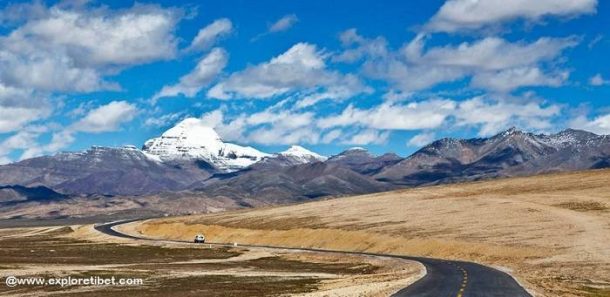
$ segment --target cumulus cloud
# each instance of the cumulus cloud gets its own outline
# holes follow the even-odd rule
[[[214,48],[206,56],[202,57],[194,69],[189,73],[181,77],[177,84],[165,86],[153,97],[153,101],[163,97],[168,97],[177,96],[181,94],[187,97],[191,98],[197,95],[202,89],[210,84],[226,66],[228,58],[226,51],[220,48]]]
[[[404,93],[409,93],[429,88],[439,84],[471,77],[471,86],[499,92],[508,92],[522,87],[533,86],[561,86],[569,72],[556,69],[547,69],[560,55],[565,49],[576,46],[579,41],[574,38],[540,38],[533,42],[512,42],[496,37],[490,37],[472,42],[464,42],[457,45],[450,45],[426,47],[426,40],[431,37],[419,35],[396,51],[390,50],[382,37],[371,39],[358,35],[354,29],[343,32],[340,38],[346,48],[339,54],[335,55],[333,59],[338,62],[355,63],[362,63],[363,73],[369,77],[389,82],[393,88]]]
[[[365,145],[376,144],[378,145],[386,143],[390,135],[390,131],[382,131],[370,129],[366,129],[359,132],[353,135],[347,139],[341,142],[345,144],[360,145]]]
[[[390,136],[390,131],[381,131],[376,129],[347,127],[348,128],[326,129],[318,126],[319,118],[312,112],[303,112],[291,110],[283,110],[275,106],[259,112],[248,114],[242,114],[232,118],[227,118],[224,109],[218,109],[205,114],[201,118],[203,122],[212,127],[226,140],[267,145],[313,144],[328,143],[336,143],[360,145],[375,144],[384,144]]]
[[[594,119],[589,119],[585,116],[581,115],[575,118],[570,121],[569,126],[576,129],[580,129],[592,132],[597,134],[601,134],[606,135],[610,134],[610,114],[605,114],[592,118]]]
[[[6,35],[0,37],[0,80],[4,85],[46,91],[71,91],[84,92],[105,89],[117,89],[117,85],[104,80],[105,75],[115,73],[118,68],[174,57],[176,50],[177,40],[174,35],[175,25],[179,17],[176,11],[149,5],[136,5],[128,9],[114,10],[104,8],[74,7],[57,5],[50,7],[38,6],[36,13],[28,14]]]
[[[9,154],[15,151],[22,152],[18,160],[21,160],[39,156],[44,154],[53,153],[66,147],[74,141],[73,132],[66,130],[56,130],[48,125],[30,125],[23,128],[0,142],[0,164],[5,164],[13,161]],[[40,144],[39,139],[44,133],[52,133],[51,140],[45,144]]]
[[[434,133],[430,132],[424,132],[419,134],[418,134],[409,139],[406,144],[410,147],[421,147],[430,143],[434,141],[436,137]]]
[[[217,20],[205,27],[199,30],[198,33],[191,43],[191,44],[187,49],[187,51],[198,51],[207,49],[213,45],[218,39],[227,35],[231,33],[233,29],[232,23],[229,19],[223,18]]]
[[[259,112],[247,114],[243,113],[227,119],[225,108],[218,109],[203,115],[202,120],[210,126],[215,128],[222,137],[227,140],[268,145],[304,143],[310,144],[327,143],[337,143],[361,145],[372,144],[383,144],[388,140],[392,130],[413,130],[440,126],[451,113],[456,104],[448,100],[433,100],[403,105],[390,105],[384,104],[368,109],[360,109],[350,106],[338,115],[322,116],[310,111],[304,111],[288,108],[282,103],[278,104]]]
[[[60,131],[56,131],[52,134],[51,141],[45,144],[40,144],[34,137],[31,143],[24,147],[21,155],[18,160],[22,160],[40,156],[45,154],[54,153],[63,149],[64,149],[75,141],[75,138],[72,131],[66,130],[62,130]]]
[[[138,111],[137,107],[133,104],[123,101],[113,101],[89,111],[83,118],[71,126],[71,130],[76,131],[96,133],[115,131],[119,128],[121,124],[131,121],[134,118]]]
[[[512,43],[497,37],[489,37],[473,42],[463,42],[456,46],[450,45],[430,48],[424,52],[421,50],[424,46],[425,38],[420,36],[404,48],[405,56],[412,62],[418,64],[459,67],[467,69],[490,70],[498,70],[530,65],[550,60],[556,57],[565,49],[577,45],[577,41],[573,38],[551,38],[543,37],[531,43],[519,42]]]
[[[380,58],[384,58],[389,55],[388,44],[384,37],[379,37],[372,39],[367,39],[359,35],[355,28],[351,28],[341,33],[339,38],[343,46],[348,48],[347,49],[333,56],[333,61],[340,62],[352,63],[365,57]],[[357,46],[354,48],[350,48],[348,47],[355,45]]]
[[[42,155],[56,152],[66,148],[76,140],[76,133],[81,132],[96,133],[117,131],[122,124],[132,121],[138,111],[135,105],[124,101],[114,101],[90,110],[79,120],[66,127],[62,127],[58,125],[31,125],[23,127],[0,143],[0,162],[8,163],[13,161],[7,156],[13,151],[18,150],[22,151],[19,160],[36,157]],[[40,143],[39,138],[44,134],[50,134],[51,138],[47,143]]]
[[[436,31],[453,32],[467,30],[475,30],[490,26],[496,26],[499,24],[514,20],[520,19],[534,22],[548,16],[571,17],[583,14],[596,13],[597,0],[539,0],[535,1],[519,0],[448,0],[443,5],[425,26],[425,29],[429,31]]]
[[[399,104],[388,102],[373,107],[368,109],[360,109],[351,105],[344,109],[340,114],[328,116],[320,119],[317,125],[323,128],[342,127],[356,125],[369,128],[388,130],[407,130],[428,129],[437,128],[442,125],[446,118],[452,114],[456,106],[455,102],[450,100],[436,99],[418,102],[411,102],[407,104]]]
[[[461,128],[476,129],[480,136],[488,136],[512,126],[516,126],[535,131],[549,131],[561,113],[561,106],[547,103],[531,95],[520,97],[494,97],[486,95],[463,100],[455,100],[440,98],[415,101],[387,101],[365,108],[350,104],[338,113],[331,112],[322,114],[309,110],[298,109],[298,101],[284,100],[261,111],[248,113],[230,112],[227,106],[205,113],[201,118],[206,125],[214,128],[225,140],[243,143],[251,143],[267,145],[306,144],[320,144],[335,143],[361,145],[386,143],[394,131],[415,131],[420,133],[407,141],[407,146],[421,146],[432,141],[439,129]]]
[[[184,117],[186,115],[182,112],[178,112],[176,113],[171,113],[159,116],[153,116],[148,118],[144,121],[143,125],[147,127],[165,127],[171,124],[176,122],[180,119]]]
[[[8,107],[0,106],[0,133],[4,133],[19,130],[25,125],[33,121],[38,120],[45,117],[49,115],[49,110],[44,109],[20,107]]]
[[[458,104],[454,114],[457,126],[470,126],[479,128],[479,136],[487,136],[492,135],[511,126],[518,126],[526,129],[541,130],[552,128],[551,118],[559,115],[561,111],[561,107],[553,104],[545,105],[531,99],[511,100],[498,100],[481,96],[463,101]]]
[[[560,86],[566,81],[569,76],[568,71],[563,71],[553,74],[544,73],[539,67],[519,67],[499,71],[478,73],[472,78],[471,85],[476,88],[481,88],[505,93],[520,87],[533,86],[548,86],[555,87]]]
[[[52,107],[46,98],[42,97],[31,90],[28,90],[7,86],[0,83],[0,133],[6,133],[20,130],[30,123],[48,117],[52,111]]]
[[[595,74],[597,75],[592,76],[589,80],[589,84],[592,86],[601,86],[605,85],[610,84],[610,80],[604,79],[600,73]]]
[[[310,112],[298,112],[287,110],[281,110],[277,106],[273,106],[262,111],[250,114],[241,114],[230,119],[226,118],[224,109],[220,109],[207,113],[202,116],[202,120],[208,125],[215,128],[218,133],[226,140],[243,142],[247,143],[270,144],[318,143],[319,139],[319,131],[312,125],[314,118],[314,114]]]
[[[40,126],[35,128],[23,129],[7,138],[0,143],[0,160],[0,164],[9,163],[11,160],[6,156],[14,150],[25,150],[35,144],[37,139],[43,131]]]
[[[328,70],[325,63],[326,55],[314,45],[306,43],[297,43],[285,52],[264,63],[248,67],[242,71],[233,73],[226,79],[213,86],[207,93],[208,97],[220,99],[242,98],[257,99],[265,99],[297,91],[320,91],[324,95],[313,101],[318,101],[324,98],[333,99],[344,99],[365,92],[370,92],[369,88],[353,75],[344,75],[336,71]]]

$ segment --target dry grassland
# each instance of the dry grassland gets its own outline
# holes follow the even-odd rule
[[[419,188],[278,207],[235,211],[215,214],[153,220],[130,228],[148,236],[161,238],[190,239],[195,233],[204,232],[212,241],[278,245],[296,247],[313,247],[357,251],[368,251],[475,261],[509,270],[520,282],[540,296],[610,296],[610,170],[588,171]]]

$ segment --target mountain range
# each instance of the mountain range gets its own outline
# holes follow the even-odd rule
[[[67,152],[34,158],[0,166],[0,206],[14,206],[23,203],[53,203],[68,197],[139,197],[138,201],[147,196],[164,197],[189,197],[191,205],[198,199],[213,199],[215,209],[257,206],[302,201],[323,197],[370,193],[407,187],[515,176],[610,167],[610,136],[570,129],[551,135],[527,133],[513,128],[488,138],[460,139],[446,138],[435,141],[405,158],[392,153],[376,156],[361,148],[353,148],[327,158],[296,145],[283,152],[272,154],[261,152],[253,148],[225,142],[213,129],[204,125],[199,119],[190,118],[182,121],[157,138],[146,141],[141,150],[132,146],[118,148],[96,147],[80,152]]]

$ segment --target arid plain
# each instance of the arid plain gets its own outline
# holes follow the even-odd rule
[[[594,170],[571,173],[564,173],[418,188],[284,206],[204,215],[158,219],[123,226],[124,231],[157,238],[188,239],[195,233],[203,232],[213,241],[300,247],[313,247],[340,250],[376,252],[474,261],[507,271],[536,296],[610,296],[610,170]]]
[[[124,239],[106,235],[94,230],[92,225],[0,229],[0,277],[3,281],[10,277],[25,279],[55,279],[101,277],[129,278],[143,280],[139,285],[77,285],[57,286],[33,284],[24,284],[13,286],[0,286],[0,296],[234,296],[298,296],[307,297],[330,296],[386,296],[414,282],[423,276],[425,271],[420,263],[407,260],[355,255],[350,256],[311,252],[274,249],[213,246],[202,244],[151,241]]]

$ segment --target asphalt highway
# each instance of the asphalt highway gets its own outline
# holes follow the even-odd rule
[[[456,261],[419,257],[385,254],[358,252],[351,252],[332,250],[308,248],[295,248],[259,245],[249,245],[239,244],[243,247],[307,251],[331,253],[399,258],[420,262],[425,266],[427,273],[423,278],[395,293],[392,297],[528,297],[532,296],[509,275],[499,270],[472,262]],[[130,239],[187,243],[187,241],[169,240],[160,240],[134,236],[116,231],[113,227],[139,220],[134,219],[94,225],[97,231],[113,236]],[[221,243],[208,243],[213,245],[228,246],[233,244]]]

